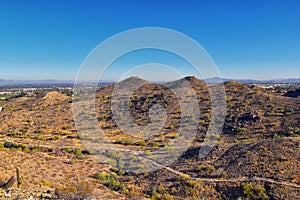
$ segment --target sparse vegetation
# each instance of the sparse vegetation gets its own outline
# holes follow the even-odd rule
[[[206,84],[192,77],[186,78],[195,89],[201,113],[200,120],[190,115],[182,117],[182,111],[176,96],[162,85],[154,84],[148,84],[134,91],[130,103],[130,114],[135,124],[142,127],[154,122],[162,122],[163,119],[150,119],[149,108],[155,104],[163,106],[168,116],[164,125],[160,131],[153,129],[153,135],[147,138],[140,138],[132,133],[125,133],[115,123],[111,107],[111,94],[114,85],[101,88],[96,93],[96,109],[98,122],[108,140],[112,141],[121,150],[101,151],[86,150],[81,140],[89,140],[88,136],[79,138],[72,116],[72,101],[70,97],[57,92],[48,93],[44,92],[31,97],[21,98],[17,97],[0,101],[1,107],[5,108],[1,113],[0,136],[0,145],[1,163],[9,163],[0,167],[6,174],[0,174],[0,185],[7,182],[12,174],[16,173],[16,166],[20,166],[20,178],[16,178],[14,188],[19,184],[21,189],[49,190],[52,196],[55,189],[57,198],[66,199],[87,199],[93,196],[94,188],[99,190],[109,199],[132,199],[141,197],[166,200],[179,199],[227,199],[281,199],[284,195],[292,199],[296,199],[296,187],[283,184],[291,184],[300,185],[298,164],[300,127],[298,123],[299,115],[299,99],[295,98],[282,97],[260,88],[235,82],[229,82],[225,83],[228,111],[222,134],[217,134],[214,129],[211,134],[206,134],[211,122],[211,116],[214,111],[211,106],[211,99]],[[175,140],[179,140],[189,149],[169,166],[153,172],[134,174],[124,169],[129,169],[128,160],[134,160],[140,162],[135,167],[141,169],[148,169],[151,165],[151,159],[161,158],[177,151]],[[192,143],[187,143],[186,136],[180,131],[180,127],[190,130],[193,124],[198,125],[198,132]],[[199,150],[203,142],[215,141],[218,143],[204,158],[199,158]],[[79,178],[65,177],[66,172],[80,172],[84,174]],[[100,152],[110,159],[99,160],[96,155]],[[95,145],[101,144],[103,138],[94,138]],[[127,150],[137,153],[142,159],[136,155],[126,154]],[[267,177],[267,180],[252,180],[256,177]],[[89,112],[87,106],[82,114]],[[149,165],[144,160],[150,161]],[[183,95],[192,96],[188,93]]]

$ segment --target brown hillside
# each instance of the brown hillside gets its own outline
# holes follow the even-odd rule
[[[51,92],[40,96],[15,98],[5,101],[0,101],[0,107],[6,108],[0,112],[0,175],[7,180],[14,173],[17,166],[21,168],[23,179],[22,189],[46,191],[50,189],[51,195],[55,196],[54,190],[73,182],[79,176],[85,180],[84,184],[92,184],[96,189],[93,194],[101,194],[98,199],[110,198],[115,199],[141,199],[145,198],[160,199],[195,199],[199,198],[218,199],[236,199],[239,197],[253,199],[297,199],[299,195],[299,171],[300,99],[276,96],[270,92],[258,87],[232,81],[225,83],[227,109],[225,124],[217,144],[205,158],[199,158],[199,150],[203,145],[210,121],[211,113],[211,99],[215,97],[210,95],[207,87],[213,87],[194,77],[190,77],[162,85],[150,83],[135,77],[122,82],[130,89],[135,87],[135,82],[145,82],[143,86],[133,91],[128,102],[120,95],[113,98],[124,103],[118,107],[121,110],[129,106],[130,117],[137,126],[142,128],[151,123],[149,111],[153,105],[158,104],[165,109],[167,115],[166,122],[160,132],[145,138],[140,138],[138,134],[124,132],[117,124],[112,113],[111,104],[112,100],[111,96],[116,86],[112,85],[100,88],[96,93],[96,101],[97,119],[106,136],[115,146],[130,151],[142,152],[142,157],[156,156],[155,152],[163,152],[157,156],[164,158],[163,153],[170,153],[174,150],[173,141],[180,137],[179,129],[181,125],[187,128],[196,127],[197,133],[191,144],[187,144],[188,150],[170,165],[154,172],[136,174],[124,171],[125,160],[134,156],[122,157],[115,149],[110,151],[111,162],[107,162],[92,155],[97,153],[85,148],[79,138],[74,122],[72,110],[72,98],[57,92]],[[179,102],[194,95],[187,87],[175,94],[174,89],[182,87],[187,81],[194,90],[200,110],[200,118],[182,117],[183,111]],[[180,138],[181,144],[186,144],[184,138]],[[138,167],[147,167],[142,161]],[[159,165],[150,159],[150,164]],[[0,199],[3,193],[0,189]]]

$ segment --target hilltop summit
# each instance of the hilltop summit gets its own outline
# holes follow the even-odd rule
[[[69,97],[63,94],[56,91],[52,91],[52,92],[47,93],[42,99],[45,104],[50,105],[56,104],[64,101],[68,99],[69,99]]]

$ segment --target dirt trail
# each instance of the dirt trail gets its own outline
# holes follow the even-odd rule
[[[208,178],[194,177],[190,177],[189,175],[169,167],[160,164],[151,159],[149,159],[143,156],[140,157],[150,162],[153,164],[162,169],[165,169],[180,176],[183,176],[188,177],[192,179],[203,181],[212,182],[235,182],[256,181],[263,181],[276,184],[300,188],[300,185],[291,182],[275,180],[270,178],[258,177],[257,176],[251,177],[230,178],[229,179],[215,178]],[[143,151],[129,150],[129,149],[110,147],[97,147],[103,150],[111,150],[118,151],[131,152],[136,155],[143,155]],[[300,140],[300,136],[299,138],[287,137],[286,139]],[[40,145],[40,147],[49,148],[51,148],[47,145]],[[4,141],[4,139],[0,137],[0,141]],[[261,141],[259,142],[264,142],[268,140],[263,140],[265,141]]]
[[[213,182],[237,182],[254,181],[263,181],[276,184],[300,188],[300,185],[293,183],[292,183],[285,181],[277,181],[273,179],[260,177],[255,177],[255,176],[253,177],[249,177],[233,178],[229,179],[211,178],[201,178],[189,177],[189,178],[202,181]],[[176,170],[166,166],[163,166],[153,161],[152,160],[153,164],[154,164],[160,167],[176,174],[182,176],[189,176],[189,175]]]

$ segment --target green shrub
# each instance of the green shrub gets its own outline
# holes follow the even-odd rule
[[[66,130],[71,129],[71,126],[69,125],[67,125],[61,128],[64,130]]]
[[[109,169],[111,170],[109,171],[116,173],[120,170],[114,167],[113,167]]]
[[[129,191],[125,186],[125,185],[120,182],[117,178],[116,174],[115,173],[109,174],[103,172],[99,172],[94,175],[93,174],[93,178],[97,179],[102,181],[104,185],[115,191],[117,191],[125,193],[125,194],[130,192]],[[119,170],[115,168],[111,168],[111,170],[115,171],[116,169],[117,171]]]
[[[155,142],[151,144],[153,145],[151,146],[155,147],[159,147],[161,145],[157,142]]]
[[[10,132],[12,133],[8,133],[7,136],[14,137],[18,137],[23,134],[21,133],[23,132]]]
[[[50,140],[55,141],[61,138],[59,137],[61,136],[56,135],[54,137],[53,135],[50,139]]]
[[[164,200],[174,200],[174,197],[169,194],[165,194],[163,197]]]
[[[66,147],[62,148],[62,150],[68,153],[71,153],[72,151],[73,150],[69,147]]]
[[[147,156],[151,155],[151,151],[149,150],[145,150],[144,153],[145,156]]]
[[[45,136],[35,136],[34,139],[39,140],[45,140],[43,141],[47,140]]]
[[[263,186],[252,183],[243,183],[242,186],[244,195],[248,198],[253,199],[260,199],[265,200],[270,198],[267,196],[265,188]]]
[[[38,129],[33,132],[37,133],[42,133],[42,130],[40,129]]]
[[[245,128],[238,128],[238,132],[241,133],[243,133],[247,131],[247,129]]]
[[[146,146],[146,142],[144,140],[140,140],[137,145],[140,146]]]
[[[199,119],[199,124],[205,124],[206,123],[205,120],[201,119],[200,121]]]
[[[75,148],[73,152],[75,155],[80,156],[82,155],[82,150],[79,148]]]
[[[11,142],[5,141],[3,145],[4,148],[8,148],[17,150],[21,150],[22,151],[27,149],[27,147],[23,144],[18,144]]]
[[[207,164],[202,164],[198,166],[197,169],[198,171],[203,172],[208,172],[209,173],[215,170],[215,167],[213,165]]]
[[[98,172],[92,176],[94,178],[98,180],[103,180],[101,181],[105,180],[108,174],[103,172]]]
[[[35,147],[30,147],[30,151],[35,152],[39,150],[41,148],[38,146],[33,146]]]
[[[62,150],[68,153],[72,153],[78,156],[81,156],[82,154],[82,149],[78,148],[73,149],[69,147],[66,147],[62,148]]]
[[[156,199],[154,200],[158,199],[161,199],[161,195],[162,196],[158,191],[154,190],[152,192],[151,199]]]
[[[134,142],[130,140],[126,139],[120,139],[115,142],[116,144],[129,145],[134,145]]]

